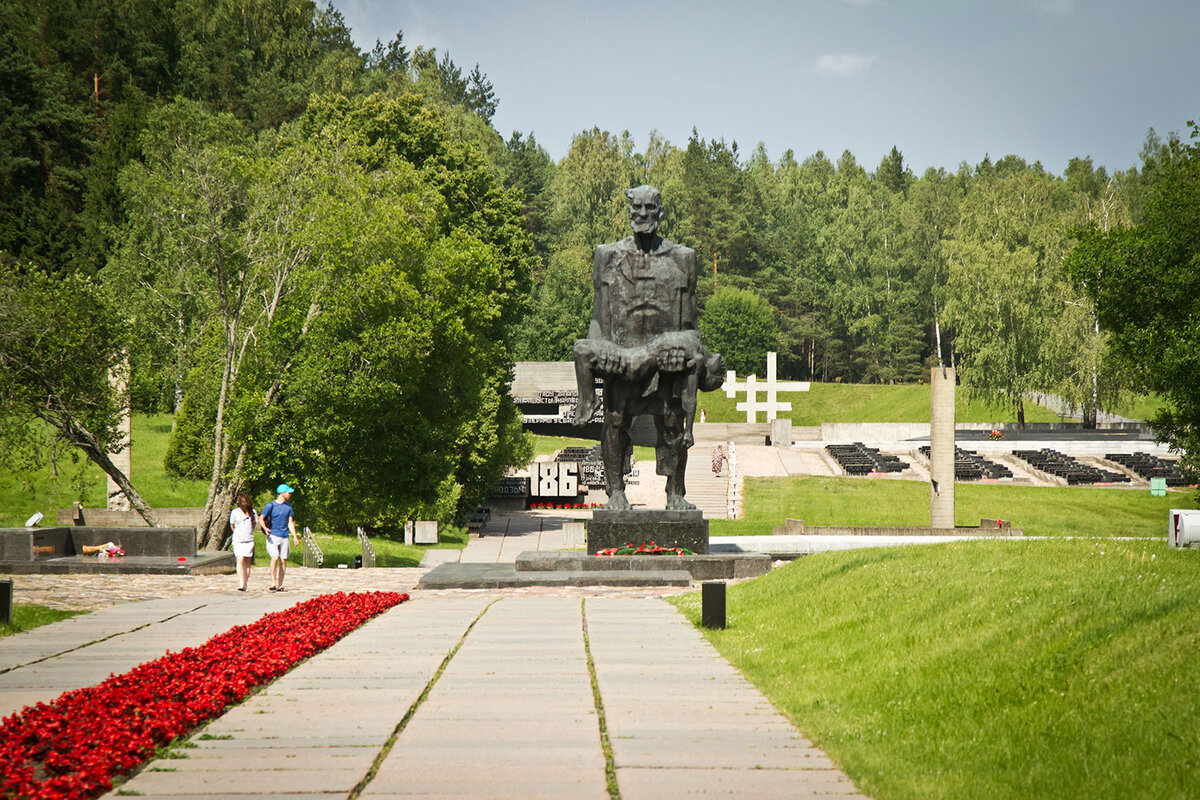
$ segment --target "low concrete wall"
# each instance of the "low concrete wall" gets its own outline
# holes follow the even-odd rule
[[[822,423],[821,428],[821,439],[825,442],[837,443],[890,441],[901,441],[920,438],[928,438],[930,434],[930,423]]]
[[[738,444],[765,445],[771,433],[771,423],[722,423],[708,422],[703,424],[696,422],[694,426],[694,436],[697,441],[712,442],[723,442],[733,441]]]
[[[981,528],[960,526],[953,528],[934,528],[926,526],[812,526],[806,528],[805,533],[810,535],[877,536],[885,535],[892,536],[957,536],[977,534],[981,536],[1023,536],[1022,529]]]
[[[110,511],[106,509],[81,507],[76,505],[68,509],[58,509],[55,523],[60,526],[94,526],[116,528],[127,528],[148,527],[146,521],[135,511]],[[196,528],[201,524],[204,508],[156,508],[154,510],[162,524],[167,528],[184,527]]]
[[[983,519],[979,526],[957,526],[953,528],[937,528],[929,526],[807,526],[803,520],[788,518],[783,526],[773,526],[773,535],[873,536],[955,536],[970,535],[993,536],[1023,536],[1023,529],[1012,529],[1010,523],[1003,520]]]
[[[828,443],[871,442],[895,442],[928,438],[930,434],[930,425],[926,423],[822,423],[821,428],[821,440]],[[1052,423],[1027,423],[1023,430],[1025,434],[1041,432],[1085,431],[1081,422],[1056,422]],[[1022,430],[1017,423],[956,423],[955,431],[989,431],[993,430],[1010,431]],[[1101,430],[1135,432],[1149,438],[1153,435],[1148,425],[1136,423],[1100,423],[1096,429]]]

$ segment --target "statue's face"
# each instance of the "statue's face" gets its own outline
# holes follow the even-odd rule
[[[634,233],[641,234],[654,234],[658,226],[661,208],[651,195],[638,193],[631,198],[629,204],[629,213]]]

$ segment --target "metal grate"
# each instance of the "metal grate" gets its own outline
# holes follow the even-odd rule
[[[303,531],[302,541],[303,551],[303,563],[305,567],[322,567],[324,558],[323,553],[310,529],[306,526]]]
[[[374,549],[362,528],[358,526],[357,531],[357,537],[361,546],[362,554],[362,567],[367,568],[373,568],[376,564],[376,555]]]

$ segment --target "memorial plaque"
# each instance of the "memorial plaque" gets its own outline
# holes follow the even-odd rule
[[[439,543],[438,532],[438,523],[435,519],[434,521],[416,521],[414,527],[414,538],[415,544],[422,545],[429,545]]]

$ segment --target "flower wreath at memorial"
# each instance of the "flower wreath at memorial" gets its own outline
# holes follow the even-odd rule
[[[686,548],[666,547],[660,546],[653,542],[642,544],[636,546],[630,543],[623,546],[598,550],[594,555],[601,556],[642,555],[673,555],[678,556],[695,555],[694,551]]]
[[[548,503],[534,502],[529,505],[529,509],[538,510],[552,510],[556,509],[567,510],[582,510],[602,508],[603,504],[597,503]]]
[[[371,618],[409,599],[406,593],[387,592],[337,593],[319,596],[279,612],[267,614],[252,624],[236,626],[199,646],[164,655],[92,687],[67,691],[52,702],[33,705],[0,721],[0,797],[21,800],[28,798],[92,798],[112,789],[114,778],[127,774],[197,726],[217,716],[258,687],[286,673],[299,662],[327,648]]]

